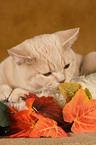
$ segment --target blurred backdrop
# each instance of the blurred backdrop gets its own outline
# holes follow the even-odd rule
[[[0,0],[0,62],[8,56],[7,49],[8,49],[20,43],[26,39],[31,38],[37,35],[47,33],[53,33],[57,31],[64,30],[77,27],[80,27],[80,31],[78,39],[74,44],[72,47],[74,51],[85,55],[86,54],[91,51],[96,51],[96,0]]]

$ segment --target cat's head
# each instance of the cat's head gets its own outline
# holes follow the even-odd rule
[[[76,29],[65,30],[67,31],[61,31],[51,34],[46,34],[34,37],[35,38],[29,39],[18,45],[8,50],[9,54],[13,57],[15,63],[18,68],[19,73],[21,73],[21,79],[24,79],[25,83],[26,81],[27,89],[34,91],[41,89],[41,90],[46,89],[52,89],[50,90],[57,88],[58,84],[62,82],[69,82],[73,75],[75,70],[76,64],[76,58],[74,53],[70,48],[72,43],[76,40],[78,32],[79,32],[79,28],[74,28]],[[20,86],[23,87],[24,89],[24,86]]]

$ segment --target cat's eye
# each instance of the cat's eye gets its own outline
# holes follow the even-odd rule
[[[71,63],[67,64],[64,66],[64,70],[65,69],[69,68],[70,64]]]
[[[49,72],[42,75],[46,76],[49,76],[53,73]]]

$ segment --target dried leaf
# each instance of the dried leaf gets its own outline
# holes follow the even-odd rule
[[[31,108],[32,110],[32,106],[35,100],[35,98],[28,98],[25,102],[26,107],[30,110]]]
[[[89,99],[87,95],[86,94],[83,89],[79,89],[78,91],[69,103],[67,103],[63,109],[63,117],[66,122],[70,122],[70,123],[74,122],[71,128],[71,131],[75,133],[88,132],[96,132],[96,101],[94,98],[93,100]]]
[[[28,99],[27,99],[25,103],[26,105],[29,109],[30,110],[24,110],[17,112],[11,107],[9,107],[9,111],[11,114],[10,113],[10,118],[12,122],[11,123],[11,127],[10,127],[12,131],[12,135],[9,137],[38,137],[42,136],[49,137],[49,136],[54,137],[67,137],[67,134],[63,131],[65,130],[61,129],[58,125],[57,127],[57,122],[51,119],[43,117],[40,113],[37,113],[33,112],[32,108],[31,107],[33,103],[34,98],[30,98]],[[38,119],[38,121],[36,120]],[[37,121],[37,124],[36,122]]]
[[[72,99],[72,96],[73,98],[75,94],[82,86],[80,84],[74,83],[61,83],[59,86],[59,88],[62,93],[62,94],[66,100],[66,104],[67,103]]]
[[[85,90],[84,90],[89,99],[92,99],[92,96],[89,90],[90,89],[85,88]]]
[[[63,122],[62,111],[62,109],[56,105],[56,103],[53,99],[53,97],[47,96],[49,97],[41,96],[43,97],[39,97],[32,93],[29,93],[29,95],[25,95],[27,96],[23,97],[23,101],[24,100],[28,101],[25,99],[31,98],[35,98],[34,102],[32,104],[32,108],[33,108],[35,112],[39,112],[40,113],[44,116],[50,118],[51,118],[57,121]]]
[[[35,117],[37,117],[39,119],[35,125],[35,127],[34,127],[32,132],[30,133],[30,137],[39,137],[44,136],[45,137],[49,137],[49,136],[53,138],[62,137],[67,137],[67,135],[65,131],[61,128],[58,126],[57,127],[57,122],[51,119],[43,117],[41,114],[37,113],[35,113],[31,114]]]
[[[27,137],[29,137],[29,135],[33,128],[35,123],[37,120],[35,117],[30,114],[29,115],[30,110],[24,110],[17,112],[10,106],[9,105],[9,110],[8,110],[11,122],[10,127],[12,135],[9,137],[24,137],[22,136]]]

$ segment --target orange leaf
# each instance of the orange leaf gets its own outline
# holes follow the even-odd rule
[[[42,136],[49,137],[49,136],[53,138],[60,137],[67,137],[67,135],[65,131],[61,128],[58,126],[57,127],[57,122],[52,119],[46,118],[41,115],[42,114],[36,113],[32,113],[33,116],[38,118],[39,119],[35,125],[35,127],[34,127],[32,132],[30,133],[30,137],[41,137]]]
[[[27,128],[27,129],[22,130],[19,132],[15,134],[10,135],[9,137],[12,138],[21,137],[25,137],[23,138],[29,137],[29,135],[32,130],[32,129]]]
[[[25,104],[28,109],[32,109],[33,101],[34,103],[35,98],[28,98],[25,102]]]
[[[85,93],[83,89],[79,89],[78,91],[69,103],[67,103],[63,109],[63,117],[66,122],[74,122],[71,128],[71,131],[75,133],[88,132],[96,132],[96,100],[92,99],[94,100],[89,99],[87,95]]]
[[[11,133],[14,134],[9,137],[20,137],[24,135],[26,137],[28,137],[30,132],[30,130],[31,132],[34,126],[34,124],[37,120],[35,117],[30,114],[29,116],[29,111],[31,110],[24,110],[17,112],[11,107],[9,107],[8,112],[9,112],[9,116],[11,121],[10,125]]]

